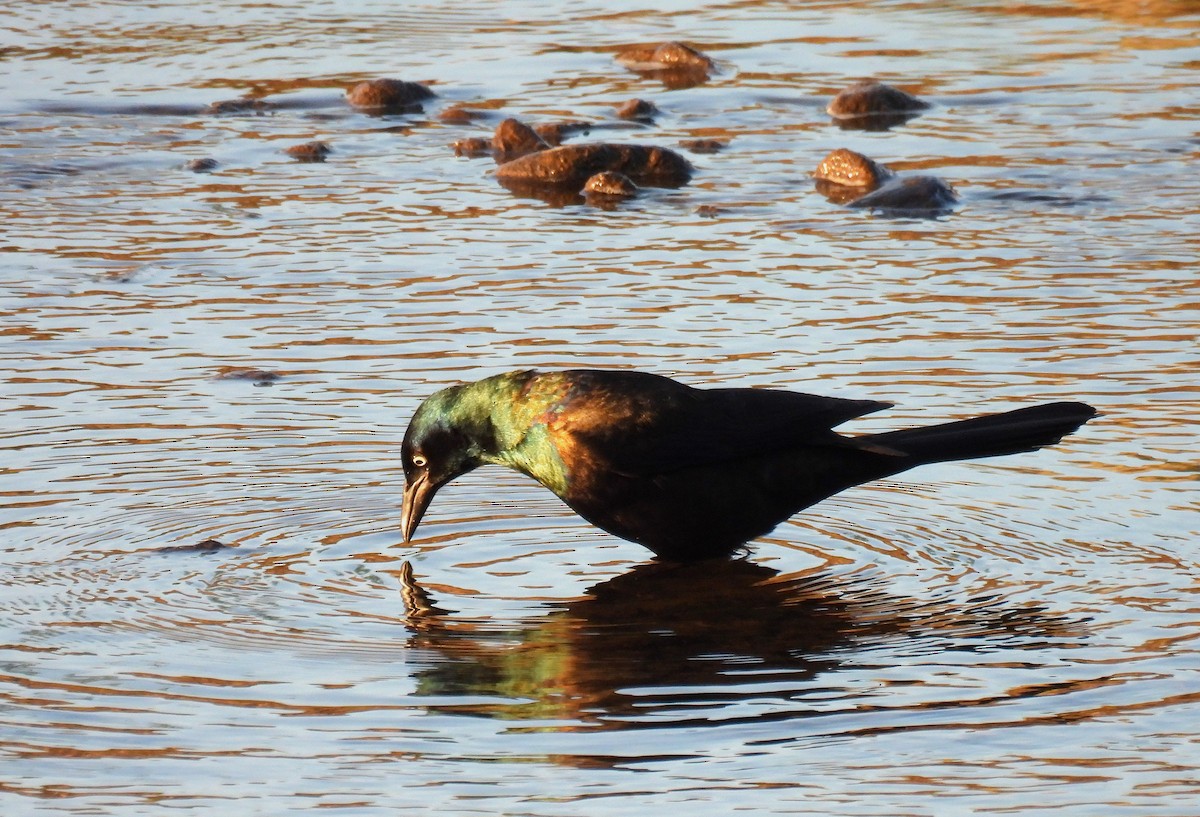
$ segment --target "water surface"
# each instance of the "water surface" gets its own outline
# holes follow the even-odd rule
[[[1186,815],[1199,799],[1196,437],[1200,403],[1196,69],[1200,64],[1200,19],[1191,3],[1039,2],[1017,6],[919,3],[585,3],[554,15],[536,3],[396,4],[10,2],[0,30],[0,289],[3,421],[0,481],[0,803],[5,814],[280,813],[594,815],[685,809],[694,814],[933,815],[938,814]],[[771,386],[898,403],[846,430],[879,430],[1063,398],[1093,402],[1104,414],[1057,448],[983,463],[937,465],[844,493],[790,520],[739,560],[693,568],[652,563],[646,551],[588,527],[546,491],[516,475],[484,468],[444,490],[411,546],[399,537],[399,443],[414,406],[437,387],[518,367],[636,367],[707,385]],[[694,181],[607,209],[517,196],[496,184],[490,160],[455,157],[451,142],[488,133],[501,116],[595,124],[580,140],[613,139],[672,147],[695,137],[729,142],[718,154],[692,154]],[[811,170],[837,146],[953,183],[962,201],[940,218],[891,218],[831,204],[813,188]],[[841,129],[823,113],[828,98],[861,76],[888,80],[933,102],[925,114],[884,132]],[[619,45],[683,38],[713,55],[722,71],[697,87],[670,89],[613,62]],[[419,113],[372,117],[344,106],[343,88],[376,75],[431,82],[440,97]],[[638,96],[664,111],[654,124],[628,128],[612,107]],[[204,106],[249,94],[277,103],[270,112],[212,115]],[[295,163],[282,149],[312,139],[334,147],[326,163]],[[442,122],[436,114],[458,102],[492,112],[473,126]],[[219,163],[207,174],[183,166],[206,156]]]

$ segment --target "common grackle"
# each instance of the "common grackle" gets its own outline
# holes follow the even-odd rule
[[[742,388],[696,389],[662,376],[629,371],[572,370],[551,372],[518,371],[447,388],[427,398],[413,416],[402,445],[405,484],[401,529],[408,542],[438,489],[453,479],[487,463],[505,465],[539,481],[589,522],[613,534],[645,546],[665,560],[692,560],[728,555],[806,507],[854,485],[892,475],[921,464],[1011,454],[1053,444],[1097,414],[1089,405],[1073,402],[1052,403],[933,426],[851,437],[830,430],[849,419],[890,407],[891,403],[826,397],[777,390]]]

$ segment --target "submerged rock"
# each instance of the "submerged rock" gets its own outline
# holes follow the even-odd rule
[[[714,61],[699,50],[680,42],[670,41],[661,43],[632,45],[621,48],[614,56],[615,60],[626,68],[642,75],[661,81],[666,87],[676,89],[691,87],[705,83],[716,70]]]
[[[234,547],[233,545],[227,545],[215,539],[208,539],[193,544],[166,546],[157,548],[155,552],[162,553],[214,553]]]
[[[275,107],[272,103],[262,99],[246,98],[239,98],[230,100],[223,100],[209,104],[203,111],[208,114],[255,113],[260,114]]]
[[[478,120],[486,118],[490,115],[490,112],[466,107],[462,105],[455,104],[445,109],[438,113],[437,117],[439,121],[449,124],[469,124]]]
[[[948,183],[938,177],[922,175],[893,179],[877,189],[849,203],[849,207],[879,211],[887,215],[907,215],[932,216],[947,212],[958,200],[956,193]]]
[[[514,118],[507,118],[498,125],[493,135],[491,143],[496,162],[501,164],[540,151],[548,150],[550,146],[534,129]]]
[[[634,98],[615,106],[617,117],[622,119],[643,122],[649,122],[661,112],[653,103],[639,98]]]
[[[533,129],[546,143],[552,147],[560,146],[564,140],[578,133],[587,132],[591,127],[590,123],[573,121],[534,124]]]
[[[359,83],[347,91],[347,100],[353,107],[363,110],[375,112],[402,112],[420,109],[420,102],[433,98],[435,94],[427,87],[419,83],[386,78],[382,78]]]
[[[845,149],[836,149],[824,158],[813,174],[818,191],[833,203],[883,212],[892,215],[935,215],[949,210],[957,201],[957,196],[951,186],[940,178],[928,175],[899,177],[888,167],[856,152]]]
[[[840,92],[827,106],[827,112],[832,116],[843,118],[851,118],[884,114],[913,113],[929,108],[928,103],[892,86],[873,81],[865,81],[856,84]]]
[[[893,171],[861,154],[844,148],[839,148],[828,154],[820,163],[814,173],[814,178],[834,184],[857,188],[875,189],[885,180],[895,177]]]
[[[502,165],[497,170],[497,178],[504,184],[534,184],[571,186],[578,190],[590,176],[603,171],[614,171],[624,174],[637,184],[655,186],[673,187],[685,184],[690,180],[693,168],[682,156],[666,148],[602,143],[580,145],[566,145],[530,154]]]
[[[629,45],[621,48],[613,57],[617,62],[634,71],[641,71],[680,68],[688,68],[712,71],[715,67],[713,60],[702,52],[684,43],[676,41],[667,41],[662,43]]]
[[[283,150],[285,153],[300,162],[324,162],[327,156],[332,150],[329,144],[321,141],[313,141],[291,146]]]
[[[216,380],[225,380],[248,381],[258,387],[274,385],[281,377],[279,373],[257,368],[249,367],[227,366],[220,369],[216,376]]]
[[[531,126],[510,117],[502,121],[495,130],[492,137],[468,137],[451,143],[456,155],[473,158],[491,156],[501,165],[529,154],[559,146],[564,139],[577,132],[585,131],[592,126],[582,122],[562,122],[548,123]]]
[[[185,163],[184,168],[190,171],[199,173],[212,171],[218,166],[218,162],[214,159],[210,157],[192,159]]]
[[[840,92],[827,106],[827,113],[836,119],[841,127],[868,130],[884,130],[903,123],[929,107],[929,103],[891,86],[873,81],[859,83]]]
[[[588,178],[584,186],[584,193],[588,196],[627,197],[636,195],[639,190],[638,186],[627,176],[621,173],[613,171],[603,171]]]
[[[638,186],[624,174],[612,171],[604,171],[594,175],[588,179],[583,188],[583,194],[587,203],[592,206],[605,210],[615,209],[620,202],[636,196],[639,190]]]
[[[451,144],[456,156],[474,158],[493,155],[493,140],[485,137],[470,137],[458,140]]]
[[[722,151],[727,147],[727,143],[716,139],[711,139],[701,138],[680,141],[679,145],[693,153],[702,154],[713,154]]]

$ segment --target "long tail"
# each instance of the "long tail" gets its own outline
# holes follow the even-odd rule
[[[864,440],[906,454],[904,469],[918,464],[1006,455],[1035,450],[1058,442],[1097,414],[1091,406],[1077,402],[1057,402],[932,426],[870,435]]]

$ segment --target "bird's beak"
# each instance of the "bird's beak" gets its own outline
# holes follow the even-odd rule
[[[427,479],[426,475],[422,474],[412,481],[407,483],[403,492],[402,515],[402,533],[405,543],[409,542],[437,490],[438,486]]]

